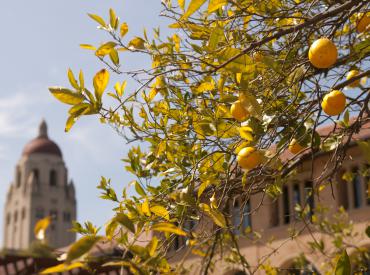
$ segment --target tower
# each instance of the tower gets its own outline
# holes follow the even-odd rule
[[[27,249],[35,239],[34,232],[34,227],[38,220],[49,215],[53,219],[46,233],[46,238],[49,245],[55,248],[66,246],[75,241],[75,233],[68,231],[72,226],[72,220],[76,220],[76,208],[75,189],[72,181],[68,182],[68,178],[67,169],[63,160],[62,153],[58,145],[48,138],[46,121],[42,121],[39,127],[39,132],[37,137],[29,142],[24,148],[22,155],[15,168],[14,179],[9,188],[4,209],[4,248],[18,250]]]

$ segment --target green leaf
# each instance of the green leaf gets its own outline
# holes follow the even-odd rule
[[[74,262],[76,263],[69,264],[65,264],[65,263],[54,266],[46,269],[41,272],[40,274],[48,274],[65,272],[69,271],[73,269],[79,268],[83,268],[86,266],[82,263],[80,262]]]
[[[133,233],[135,233],[135,227],[131,220],[130,220],[126,214],[122,213],[117,213],[116,218],[115,216],[115,221],[116,221],[127,228],[128,229]]]
[[[80,104],[84,100],[84,96],[82,94],[78,94],[68,89],[61,87],[50,87],[49,90],[55,98],[56,98],[60,101],[66,104],[73,105]]]
[[[151,228],[151,230],[168,233],[171,233],[182,236],[186,236],[187,234],[187,233],[173,224],[169,223],[168,223],[162,222],[164,223],[160,223],[154,224]]]
[[[109,72],[105,69],[103,69],[97,73],[94,77],[93,82],[96,97],[98,100],[102,98],[102,95],[106,88],[108,84],[109,80]]]
[[[202,5],[207,1],[205,0],[192,0],[189,5],[187,10],[184,15],[179,19],[182,20],[187,20],[189,16],[190,16],[195,12],[200,9]]]
[[[208,7],[208,12],[209,14],[215,11],[223,6],[227,4],[227,0],[210,0]]]
[[[89,252],[91,249],[101,238],[100,236],[92,235],[88,235],[80,238],[79,240],[72,244],[68,251],[67,256],[66,262],[68,263],[76,259]]]
[[[170,219],[168,210],[162,206],[158,205],[155,205],[150,207],[150,211],[156,215],[165,219],[168,220]]]
[[[88,14],[88,16],[94,20],[101,25],[101,26],[106,27],[106,23],[105,22],[99,15],[93,14]]]
[[[333,274],[338,275],[350,275],[351,273],[351,265],[349,257],[346,251],[347,250],[344,250],[338,259],[337,264],[336,262],[335,273]]]
[[[142,196],[146,196],[146,193],[140,184],[136,181],[135,182],[135,189],[138,194]]]
[[[76,90],[80,89],[80,88],[75,78],[71,69],[68,69],[68,77],[69,81],[73,88],[77,89]]]

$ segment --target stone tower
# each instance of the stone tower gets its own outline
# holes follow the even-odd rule
[[[68,182],[68,178],[67,169],[63,160],[61,151],[57,144],[50,140],[48,136],[46,122],[42,121],[39,127],[39,132],[37,137],[29,142],[24,148],[21,158],[15,168],[14,180],[10,185],[7,195],[4,211],[4,248],[14,250],[18,250],[27,249],[35,239],[33,230],[36,223],[39,219],[48,216],[52,216],[52,221],[46,232],[46,237],[49,245],[55,248],[66,246],[75,240],[75,234],[69,231],[72,225],[72,220],[76,220],[76,208],[75,189],[72,181]]]

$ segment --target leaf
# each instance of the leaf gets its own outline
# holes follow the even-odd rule
[[[210,51],[214,51],[217,47],[219,42],[224,40],[224,32],[222,28],[218,26],[216,26],[212,31],[209,39],[208,46],[208,47]]]
[[[34,228],[34,234],[36,238],[40,240],[44,240],[45,238],[45,232],[46,230],[49,226],[51,221],[51,217],[49,216],[39,220],[36,224]]]
[[[202,182],[198,189],[198,198],[200,197],[207,187],[211,185],[212,183],[212,181],[210,180],[206,180]]]
[[[164,223],[160,223],[154,224],[151,228],[151,230],[168,233],[171,233],[182,236],[186,236],[187,234],[187,233],[173,224],[169,223],[168,223],[162,222]]]
[[[128,229],[133,233],[135,233],[135,227],[131,220],[130,220],[126,214],[122,213],[117,213],[116,218],[115,216],[115,221],[116,221],[127,228]]]
[[[350,275],[351,273],[351,265],[349,257],[345,249],[343,251],[338,260],[336,264],[335,271],[334,275]]]
[[[121,25],[120,30],[120,36],[123,37],[127,34],[128,30],[128,24],[125,22],[124,21]]]
[[[203,210],[214,222],[217,225],[223,228],[226,228],[227,226],[225,218],[222,213],[215,209],[210,208],[207,204],[201,203],[199,204],[199,208]]]
[[[93,14],[88,14],[88,16],[94,20],[101,25],[101,26],[106,27],[106,23],[105,22],[99,15]]]
[[[84,100],[84,96],[81,94],[75,93],[72,91],[66,88],[60,87],[50,87],[49,90],[55,98],[56,98],[60,101],[66,104],[73,105],[80,104]]]
[[[223,68],[234,73],[250,73],[254,72],[254,70],[253,59],[247,55],[242,53],[242,51],[238,49],[234,48],[225,48],[224,50],[220,51],[221,52],[217,55],[220,62],[223,63],[229,62]],[[234,57],[239,56],[236,58]]]
[[[135,189],[138,194],[142,196],[146,196],[146,193],[140,184],[136,181],[135,182]]]
[[[157,248],[159,242],[157,237],[155,236],[154,236],[147,246],[148,252],[149,250],[149,254],[152,258],[153,257]]]
[[[185,0],[178,0],[178,4],[182,11],[186,10],[185,9]]]
[[[105,69],[103,69],[100,71],[94,76],[93,83],[95,90],[95,94],[97,99],[101,99],[102,95],[106,88],[108,84],[109,80],[109,72]]]
[[[84,77],[83,72],[81,69],[79,75],[80,89],[83,90],[85,89],[84,81]]]
[[[119,64],[119,57],[118,52],[114,49],[112,49],[109,54],[109,56],[114,65],[118,66]]]
[[[113,29],[116,29],[117,23],[117,17],[114,10],[111,8],[109,9],[110,19],[110,24]]]
[[[111,41],[110,41],[106,43],[105,43],[98,48],[95,53],[97,57],[98,56],[102,56],[103,57],[111,52],[117,44],[115,42]]]
[[[180,52],[180,44],[181,40],[179,36],[180,35],[174,34],[173,36],[173,40],[175,44],[175,48],[176,52]]]
[[[150,206],[150,211],[154,213],[154,214],[167,220],[169,220],[170,219],[168,210],[162,206],[158,205],[156,205],[151,207]]]
[[[202,5],[207,1],[205,0],[191,0],[191,1],[186,12],[185,13],[180,19],[180,21],[184,21],[188,19],[188,17],[192,15],[195,12],[200,9]]]
[[[73,88],[77,89],[78,90],[80,88],[75,78],[71,69],[68,69],[68,77],[69,81]]]
[[[141,38],[140,37],[136,37],[134,38],[130,41],[128,45],[130,47],[128,48],[141,49],[145,49],[144,43],[146,42]]]
[[[76,117],[74,115],[70,115],[67,120],[66,123],[65,128],[65,132],[70,132],[68,131],[72,128],[76,121]]]
[[[142,211],[145,215],[149,216],[151,215],[150,208],[148,200],[149,199],[145,199],[143,203],[142,204]]]
[[[223,6],[227,4],[227,0],[210,0],[208,7],[208,12],[209,14],[217,10]]]
[[[67,253],[67,257],[66,262],[68,263],[76,259],[89,252],[91,249],[101,238],[100,236],[92,235],[88,235],[81,237],[79,240],[72,244]]]
[[[80,44],[80,46],[82,49],[93,50],[95,51],[96,49],[97,48],[89,44]]]
[[[260,105],[257,100],[255,96],[250,93],[246,91],[241,91],[240,94],[239,99],[245,109],[253,116],[259,119],[262,119],[262,110]]]
[[[84,268],[85,266],[83,263],[79,262],[74,262],[76,263],[68,264],[63,263],[56,266],[51,267],[44,270],[39,274],[46,274],[59,273],[69,271],[78,268]]]
[[[105,231],[107,238],[111,240],[112,239],[114,234],[116,230],[118,225],[118,224],[114,217],[113,219],[112,219],[107,223],[105,227]]]

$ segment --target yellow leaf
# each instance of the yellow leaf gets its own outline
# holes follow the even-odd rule
[[[186,236],[187,234],[187,233],[173,224],[169,223],[156,223],[158,224],[154,224],[151,228],[152,230],[157,231],[168,233],[171,233],[182,236]]]
[[[79,85],[78,85],[73,73],[71,69],[68,69],[68,77],[69,81],[73,88],[78,89],[79,89]]]
[[[116,29],[117,23],[117,17],[114,10],[113,9],[109,9],[110,19],[110,24],[113,29]]]
[[[153,88],[152,90],[151,88],[148,98],[148,102],[151,102],[157,94],[158,93],[158,89],[157,88]]]
[[[93,83],[95,91],[95,94],[97,99],[101,99],[102,95],[106,88],[108,84],[109,80],[109,72],[105,69],[103,69],[100,71],[94,76]]]
[[[257,118],[261,118],[262,116],[262,112],[261,107],[257,100],[255,96],[250,93],[246,91],[241,91],[239,97],[239,99],[245,109],[252,115]]]
[[[223,6],[227,4],[227,0],[210,0],[208,8],[208,12],[209,14],[215,11]]]
[[[101,237],[93,235],[88,235],[82,237],[77,241],[71,245],[68,251],[67,256],[66,263],[70,262],[80,257],[90,251],[93,246],[101,239]]]
[[[105,22],[99,15],[93,14],[88,14],[88,16],[94,20],[101,25],[101,26],[106,27],[106,23]]]
[[[199,85],[196,89],[198,93],[202,93],[207,91],[211,91],[215,89],[215,84],[213,80],[210,82],[204,82]]]
[[[184,15],[180,18],[180,21],[184,21],[188,19],[188,17],[192,15],[195,12],[200,9],[202,5],[207,1],[205,0],[192,0],[189,5],[187,10]]]
[[[127,34],[128,30],[128,24],[125,22],[124,21],[121,25],[120,30],[120,36],[123,37]]]
[[[76,117],[74,115],[70,115],[67,120],[66,122],[65,131],[66,132],[68,132],[72,127],[75,123],[76,121]]]
[[[110,42],[105,43],[98,48],[95,53],[97,57],[98,56],[104,56],[110,53],[114,48],[117,44],[114,42],[110,41]]]
[[[168,210],[165,208],[159,205],[155,205],[155,206],[150,207],[150,211],[154,213],[154,214],[167,220],[169,220],[170,219]]]
[[[85,265],[83,263],[79,262],[74,262],[76,263],[69,264],[65,264],[65,263],[54,266],[46,269],[41,272],[40,274],[46,274],[59,273],[69,271],[76,268],[84,268]]]
[[[80,44],[80,47],[84,49],[90,50],[94,50],[95,52],[96,49],[97,48],[89,44]]]
[[[142,211],[145,215],[150,216],[151,214],[149,204],[148,199],[145,199],[142,205]]]
[[[141,49],[145,49],[144,43],[146,42],[141,38],[139,37],[136,37],[130,41],[128,45],[130,47],[128,48]]]
[[[253,141],[253,137],[252,132],[253,132],[252,128],[251,128],[247,126],[244,126],[239,128],[239,133],[242,138],[249,141]]]
[[[81,103],[84,99],[83,95],[81,94],[75,93],[72,91],[68,89],[60,87],[50,87],[49,90],[55,98],[56,98],[60,101],[66,104],[73,105],[75,105]]]
[[[180,41],[181,41],[180,37],[176,34],[173,35],[173,40],[175,44],[175,48],[176,52],[180,52]]]
[[[154,256],[156,250],[159,242],[157,237],[155,236],[154,236],[147,246],[149,253],[149,254],[151,257]]]
[[[185,0],[178,0],[178,4],[179,6],[182,10],[183,12],[185,9]]]
[[[49,226],[51,221],[51,217],[49,216],[39,220],[36,224],[34,228],[34,233],[37,239],[42,240],[46,239],[45,238],[45,232],[48,227]]]
[[[223,228],[227,227],[225,218],[223,215],[223,214],[216,209],[211,209],[207,204],[201,203],[200,205],[199,203],[199,208],[203,210],[214,222],[217,225]]]
[[[207,187],[211,185],[212,183],[212,181],[210,180],[205,180],[207,181],[203,181],[199,187],[198,190],[198,198],[200,197]]]
[[[113,49],[109,52],[109,56],[114,65],[118,66],[119,64],[119,57],[118,52],[114,49]]]

